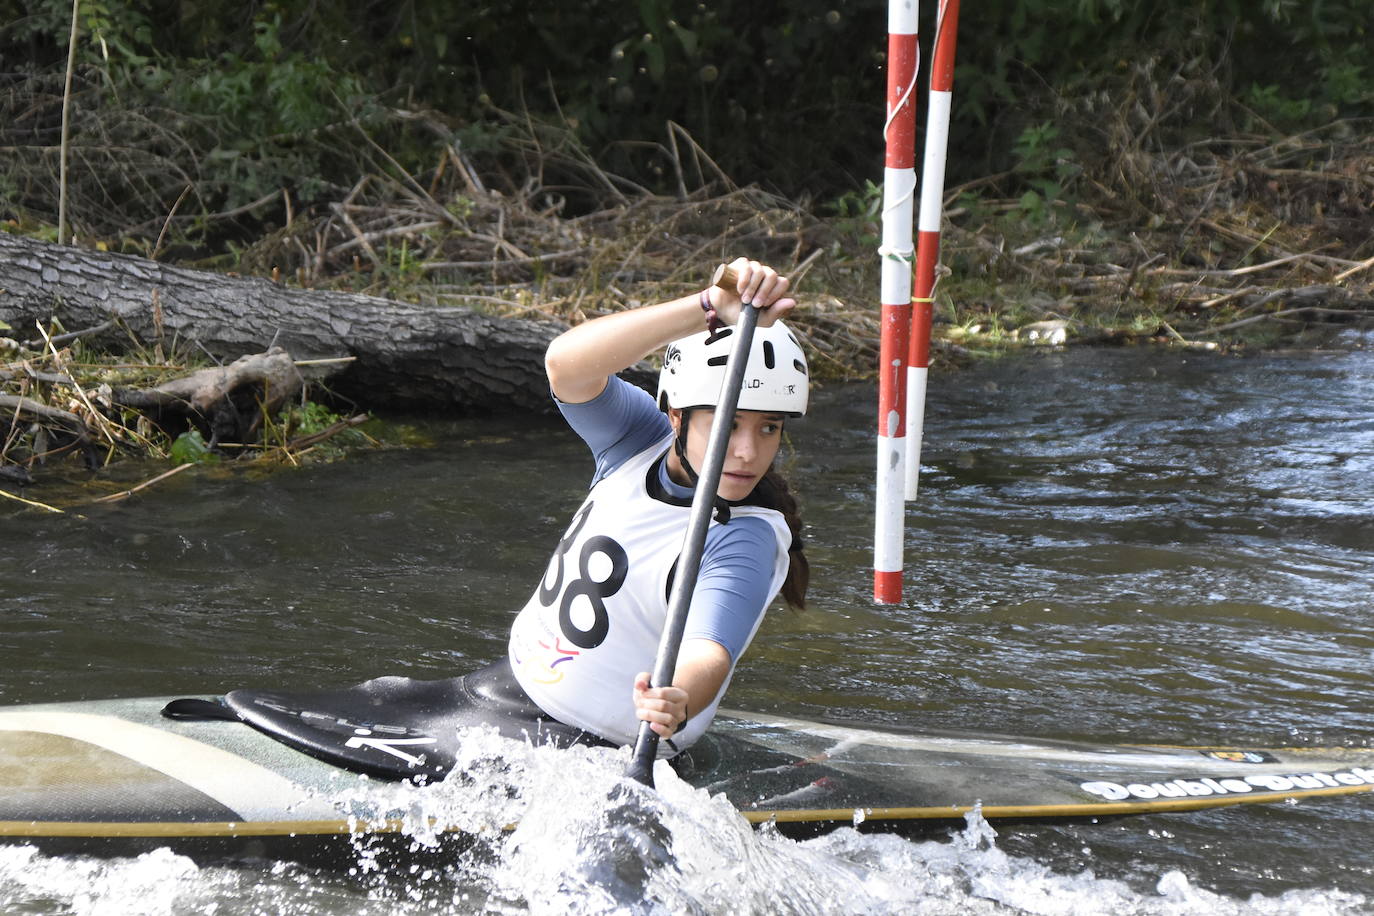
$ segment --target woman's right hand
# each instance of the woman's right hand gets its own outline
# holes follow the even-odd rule
[[[637,719],[647,722],[660,738],[670,738],[688,717],[689,694],[681,688],[674,686],[651,688],[649,672],[640,672],[635,679],[633,687],[633,698]]]
[[[729,264],[736,276],[736,286],[733,290],[713,285],[708,292],[712,304],[721,320],[730,325],[737,323],[742,303],[748,302],[761,311],[758,324],[762,327],[768,327],[796,306],[796,300],[786,295],[790,285],[788,279],[766,264],[740,257]]]

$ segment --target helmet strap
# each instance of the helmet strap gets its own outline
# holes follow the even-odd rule
[[[685,408],[680,411],[680,420],[678,430],[674,442],[674,449],[681,465],[688,478],[690,484],[694,489],[700,477],[693,467],[687,455],[687,439],[691,408]]]
[[[689,480],[691,486],[694,490],[699,482],[699,475],[692,465],[687,454],[687,438],[690,418],[691,408],[685,408],[680,410],[680,420],[677,434],[674,440],[674,450],[678,457],[681,465]],[[713,501],[716,511],[716,522],[723,524],[727,523],[730,519],[730,503],[720,497],[718,493],[713,496]]]

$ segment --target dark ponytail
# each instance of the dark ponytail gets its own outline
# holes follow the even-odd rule
[[[804,610],[806,593],[809,583],[809,563],[804,553],[802,535],[802,524],[797,501],[784,477],[774,468],[770,468],[743,503],[776,510],[783,515],[792,536],[791,544],[788,549],[789,568],[781,589],[781,594],[788,605],[796,610]]]

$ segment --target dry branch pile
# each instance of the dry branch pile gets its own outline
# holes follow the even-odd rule
[[[1218,140],[1165,155],[1123,157],[1122,186],[1150,188],[1149,196],[1134,205],[1156,204],[1139,239],[1159,262],[1173,252],[1172,263],[1109,265],[1089,282],[1117,284],[1121,293],[1129,293],[1134,283],[1154,283],[1154,294],[1198,312],[1234,303],[1232,307],[1253,310],[1291,295],[1303,299],[1327,299],[1335,303],[1367,297],[1374,266],[1371,233],[1374,229],[1374,150],[1349,136],[1349,124],[1332,129],[1333,139],[1299,135],[1273,144],[1254,139]]]
[[[1374,285],[1374,153],[1362,139],[1369,125],[1345,123],[1275,142],[1246,137],[1222,138],[1167,151],[1147,108],[1123,106],[1110,121],[1109,153],[1089,162],[1042,217],[1031,219],[1022,199],[994,196],[1018,176],[998,175],[948,193],[942,288],[937,296],[937,327],[978,321],[1010,330],[1037,318],[1063,318],[1078,329],[1075,340],[1202,337],[1231,342],[1254,325],[1289,334],[1306,326],[1369,321]],[[670,196],[651,193],[602,171],[580,147],[537,126],[511,142],[523,165],[481,174],[458,148],[450,148],[427,175],[368,176],[325,212],[294,215],[285,229],[242,253],[241,270],[290,278],[303,285],[340,286],[421,302],[479,301],[502,315],[542,314],[571,322],[692,290],[715,262],[744,253],[770,261],[795,276],[805,309],[795,322],[811,344],[824,375],[868,376],[877,354],[877,206],[869,207],[869,221],[818,217],[808,205],[733,184],[679,128],[671,124],[659,153],[670,166],[679,192]],[[960,350],[948,341],[935,342],[947,353]]]
[[[89,471],[104,467],[120,455],[177,459],[176,439],[186,433],[202,452],[217,447],[294,462],[299,453],[360,424],[367,416],[342,419],[321,429],[294,429],[291,420],[281,421],[278,416],[301,394],[303,381],[290,355],[279,349],[246,356],[228,365],[193,369],[180,357],[170,359],[158,351],[146,351],[119,363],[106,358],[87,361],[79,341],[58,347],[59,338],[42,329],[43,350],[33,351],[8,338],[8,359],[0,364],[0,482],[25,487],[34,483],[33,471],[76,457]],[[274,441],[267,442],[263,425],[276,422]]]
[[[1111,151],[1075,181],[1072,206],[1062,202],[1050,227],[1038,237],[1010,238],[997,214],[1018,210],[1018,201],[975,201],[955,221],[945,260],[963,253],[968,264],[1045,292],[1050,303],[1041,313],[1071,318],[1095,330],[1086,339],[1135,335],[1237,341],[1237,334],[1264,330],[1270,340],[1293,336],[1305,328],[1342,323],[1368,326],[1374,318],[1374,151],[1367,139],[1372,124],[1340,121],[1322,129],[1276,141],[1257,137],[1217,138],[1170,148],[1161,139],[1149,108],[1139,107],[1115,113],[1106,132]]]
[[[7,339],[8,360],[0,364],[0,465],[14,468],[7,476],[22,483],[30,482],[28,469],[72,455],[79,455],[88,469],[101,467],[117,453],[149,449],[146,424],[141,430],[137,416],[123,416],[114,403],[110,379],[132,378],[150,371],[166,371],[166,366],[140,362],[97,365],[82,363],[70,346],[57,346],[59,338],[43,330],[42,350],[29,350],[14,339]]]

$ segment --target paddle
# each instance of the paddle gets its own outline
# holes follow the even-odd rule
[[[743,303],[734,333],[734,339],[692,502],[689,519],[667,612],[667,622],[660,641],[650,686],[660,686],[672,683],[689,607],[699,571],[707,531],[719,485],[752,340],[758,319],[758,311],[749,303]],[[626,772],[627,777],[653,788],[652,764],[656,758],[659,737],[647,722],[641,722],[632,761]],[[734,290],[737,282],[735,271],[722,264],[713,277],[713,285]]]

